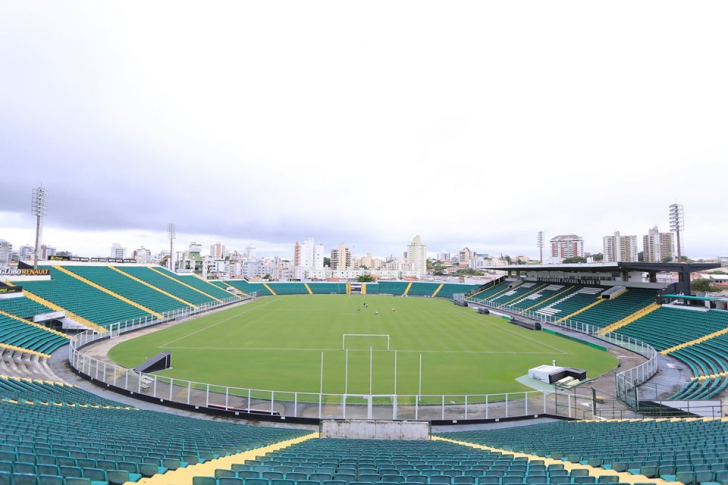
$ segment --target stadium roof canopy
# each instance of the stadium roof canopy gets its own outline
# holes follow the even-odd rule
[[[494,266],[486,266],[482,269],[501,271],[507,271],[509,275],[527,272],[580,273],[621,273],[625,274],[632,273],[648,273],[650,282],[655,282],[657,273],[669,272],[678,274],[678,281],[672,291],[679,293],[690,294],[690,273],[701,272],[721,267],[720,263],[657,263],[635,262],[615,262],[613,263],[582,263],[560,264],[537,264]]]
[[[559,264],[531,264],[491,266],[485,266],[484,269],[494,270],[515,271],[539,271],[582,272],[586,271],[601,272],[628,271],[655,272],[677,272],[681,273],[687,270],[691,273],[696,272],[700,272],[721,267],[720,263],[656,263],[634,262],[614,262],[612,263],[581,263]]]
[[[673,294],[664,294],[660,297],[668,299],[681,299],[695,301],[728,301],[728,298],[724,297],[706,296],[679,295]]]

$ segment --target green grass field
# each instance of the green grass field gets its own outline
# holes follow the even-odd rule
[[[158,374],[165,376],[234,387],[319,393],[321,354],[324,354],[323,393],[344,393],[346,352],[342,350],[342,334],[386,334],[390,336],[391,350],[387,351],[385,338],[348,337],[348,394],[370,394],[370,346],[372,350],[372,393],[391,394],[395,393],[394,360],[397,355],[397,395],[414,395],[418,393],[419,359],[422,354],[422,394],[453,395],[517,392],[530,390],[514,380],[530,368],[556,360],[558,364],[586,369],[591,379],[616,367],[617,361],[611,354],[554,335],[522,329],[498,317],[477,314],[472,308],[457,307],[447,300],[382,296],[299,295],[264,298],[119,344],[111,349],[109,356],[123,366],[132,367],[163,350],[172,351],[173,369]]]

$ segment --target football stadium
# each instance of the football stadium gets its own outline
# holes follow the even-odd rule
[[[728,225],[720,214],[728,179],[728,2],[473,0],[365,0],[185,1],[3,0],[0,4],[0,485],[728,485]]]
[[[7,485],[160,483],[205,485],[488,484],[629,483],[728,483],[728,422],[724,400],[728,386],[728,313],[725,298],[690,296],[690,274],[718,266],[710,263],[635,263],[499,266],[504,275],[483,285],[415,281],[339,282],[252,282],[245,280],[206,280],[194,274],[177,274],[157,265],[105,262],[52,261],[7,271],[0,286],[2,429],[0,483]],[[669,271],[681,276],[675,284],[658,283],[656,274]]]

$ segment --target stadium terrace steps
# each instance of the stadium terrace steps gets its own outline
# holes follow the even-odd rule
[[[522,282],[521,284],[513,288],[510,288],[506,291],[494,296],[489,299],[489,301],[494,302],[501,304],[506,304],[510,301],[515,300],[531,292],[538,283],[532,282]]]
[[[362,294],[379,294],[379,284],[377,283],[363,283],[362,286]]]
[[[470,297],[474,302],[491,301],[501,295],[501,294],[510,290],[509,286],[511,282],[505,281],[498,285],[489,288]]]
[[[264,284],[276,295],[305,295],[309,294],[304,283],[296,282],[271,282]]]
[[[16,389],[5,392],[21,393],[18,400],[6,398],[0,400],[0,478],[5,483],[42,485],[70,483],[74,476],[82,479],[73,483],[89,483],[88,480],[116,485],[186,467],[310,434],[306,431],[253,426],[235,423],[209,421],[169,414],[123,407],[111,400],[107,407],[105,400],[77,388],[32,381],[21,381],[19,385],[28,389]],[[13,473],[24,473],[22,482],[9,481]],[[22,395],[23,391],[34,400],[32,405]],[[45,481],[41,475],[51,475],[53,481]]]
[[[276,296],[277,294],[267,283],[263,283],[263,286],[269,291],[271,295]]]
[[[720,419],[711,420],[697,419],[662,419],[637,421],[588,421],[561,422],[502,429],[464,431],[440,434],[440,436],[563,461],[565,468],[568,463],[589,465],[603,469],[623,473],[641,474],[651,479],[659,478],[674,483],[676,473],[683,472],[694,474],[693,481],[698,483],[715,481],[722,470],[728,470],[728,450],[728,422]]]
[[[609,333],[613,332],[646,315],[655,311],[660,308],[660,305],[654,302],[649,305],[616,322],[606,326],[599,331],[599,335],[605,336]]]
[[[598,327],[605,327],[639,311],[656,302],[656,291],[651,289],[635,288],[630,288],[613,298],[605,299],[604,303],[594,308],[580,314],[577,320],[582,323],[592,325]]]
[[[225,476],[224,471],[229,471],[231,476],[235,475],[233,471],[234,465],[249,461],[253,461],[270,453],[285,449],[293,445],[318,437],[318,433],[312,433],[307,435],[280,442],[263,447],[217,458],[193,465],[169,471],[140,481],[140,485],[189,485],[195,482],[194,477],[209,477],[213,478]]]
[[[671,353],[684,348],[702,343],[710,339],[724,335],[728,334],[728,327],[717,331],[690,341],[682,343],[670,348],[661,351],[660,353],[663,355],[667,355]]]
[[[512,300],[506,302],[505,304],[508,305],[516,301],[516,300],[520,300],[527,297],[527,296],[537,292],[543,289],[548,286],[548,284],[544,284],[538,285],[536,283],[535,288],[531,289],[530,289],[524,293],[522,293],[518,296]],[[520,285],[519,288],[523,287],[525,285]]]
[[[594,298],[604,289],[591,287],[579,287],[576,291],[570,292],[561,298],[538,309],[536,312],[545,316],[555,316],[561,313],[573,312],[584,307],[594,302]]]
[[[27,354],[31,356],[36,356],[42,358],[49,358],[52,356],[46,353],[40,352],[26,348],[12,345],[4,343],[0,343],[0,354],[11,353],[16,353]]]
[[[540,464],[545,468],[547,474],[550,469],[567,472],[554,476],[556,482],[565,483],[559,480],[569,479],[568,483],[621,483],[626,484],[644,482],[651,482],[656,485],[665,483],[662,479],[651,479],[646,476],[636,475],[625,471],[621,472],[611,469],[607,469],[581,462],[572,463],[572,462],[549,458],[531,454],[502,449],[481,444],[472,443],[435,436],[432,440],[440,440],[448,442],[491,452],[495,452],[518,459],[523,459]],[[578,477],[588,477],[592,480],[576,481]],[[524,483],[528,478],[528,473],[524,477]],[[528,483],[539,483],[532,480]],[[544,469],[538,468],[539,473]]]
[[[135,409],[128,406],[122,406],[120,403],[102,398],[82,390],[75,386],[60,382],[0,375],[0,398],[21,402],[70,404],[100,406],[129,409]]]
[[[55,311],[64,311],[69,318],[98,332],[103,333],[108,331],[107,329],[58,305],[30,292],[24,287],[24,295],[28,298],[43,306]]]
[[[342,283],[324,282],[318,283],[308,283],[307,285],[311,290],[313,294],[340,294],[338,295],[350,294],[350,287],[348,283]]]
[[[27,297],[0,299],[0,310],[23,319],[31,319],[36,315],[53,312],[52,308],[35,300],[31,299]]]
[[[433,283],[425,282],[411,282],[406,291],[404,295],[411,296],[418,296],[433,297],[434,293],[438,291],[438,288],[442,286],[442,284]]]
[[[72,338],[69,335],[62,332],[58,331],[28,320],[24,319],[12,314],[6,312],[0,309],[0,314],[10,318],[14,319],[23,323],[43,330],[60,336],[69,340]]]
[[[393,485],[397,484],[466,485],[560,483],[595,483],[599,476],[624,477],[615,471],[532,456],[526,454],[490,449],[486,446],[455,442],[448,439],[434,437],[428,441],[337,439],[313,439],[232,467],[232,472],[221,471],[213,476],[193,478],[193,485],[220,483],[245,483],[251,485],[334,485],[357,484]],[[660,479],[651,483],[662,483]],[[645,483],[650,482],[643,477]]]
[[[247,294],[255,293],[259,296],[266,296],[273,295],[269,288],[262,283],[251,283],[246,280],[226,280],[224,283],[234,288]]]
[[[544,299],[537,299],[529,300],[529,298],[524,299],[522,302],[516,302],[521,303],[527,300],[529,304],[536,301],[536,303],[523,309],[526,311],[528,311],[540,306],[544,305],[553,299],[558,298],[572,291],[576,291],[579,287],[575,285],[572,285],[558,291],[554,294]],[[541,294],[543,295],[547,295],[546,290],[550,290],[548,286]]]
[[[443,287],[444,286],[444,282],[443,284],[440,284],[431,296],[434,297],[438,296],[437,295]]]
[[[10,346],[0,345],[0,374],[11,376],[58,381],[60,380],[51,369],[48,364],[49,355]]]
[[[51,354],[60,347],[68,343],[70,337],[59,332],[51,331],[39,325],[31,324],[27,321],[11,315],[0,312],[0,342],[11,346],[23,348],[35,351],[44,354]]]
[[[381,281],[381,279],[378,283],[379,294],[389,294],[397,296],[402,296],[410,283],[409,282],[393,281]]]
[[[109,289],[86,278],[75,272],[70,271],[67,269],[60,266],[55,266],[54,269],[66,274],[94,288],[141,310],[146,314],[150,314],[156,318],[161,319],[162,315],[153,310]],[[78,269],[81,267],[77,267],[75,271],[83,271]]]
[[[191,285],[186,282],[184,282],[177,278],[173,278],[173,277],[153,267],[147,267],[147,269],[166,278],[194,291],[197,292],[206,297],[206,301],[209,300],[214,300],[218,302],[222,302],[221,299]],[[205,288],[211,291],[216,286],[211,284],[211,288]],[[179,287],[174,287],[176,291]]]
[[[158,273],[162,274],[183,284],[194,288],[213,298],[216,298],[222,301],[233,296],[237,296],[227,291],[226,289],[229,285],[220,286],[218,281],[208,281],[194,274],[184,275],[186,274],[179,275],[170,271],[167,269],[160,266],[150,267],[149,268]]]
[[[56,305],[63,310],[67,311],[68,315],[75,319],[75,315],[105,327],[113,323],[147,316],[151,314],[141,310],[137,307],[110,294],[87,284],[75,277],[58,270],[54,267],[50,267],[51,281],[33,281],[23,282],[23,288],[26,296],[33,298],[37,296],[43,299],[43,303],[52,308]]]
[[[407,296],[409,291],[412,286],[412,282],[409,282],[409,283],[404,291],[403,295],[406,296]]]
[[[313,294],[313,292],[308,284],[309,283],[304,283],[304,285],[308,293],[309,294]]]
[[[182,303],[189,305],[198,305],[215,302],[219,300],[177,280],[163,273],[155,271],[152,267],[130,267],[116,268],[116,269],[140,280],[145,283],[150,284],[156,289],[163,291],[167,294],[180,299]]]
[[[496,294],[496,293],[508,288],[509,282],[504,280],[500,282],[487,287],[475,292],[467,297],[468,299],[474,301],[480,301],[489,297]]]
[[[179,302],[192,308],[197,308],[195,305],[183,299],[160,288],[138,278],[137,278],[126,272],[125,272],[118,268],[113,266],[109,266],[109,270],[110,269],[131,279],[151,289],[159,292],[168,297],[176,300]]]
[[[441,298],[453,298],[454,294],[466,294],[471,291],[479,287],[479,285],[474,284],[444,283],[438,291],[431,296]]]
[[[561,321],[570,319],[577,315],[590,309],[602,303],[607,300],[601,299],[597,299],[597,300],[580,309],[579,309],[572,313],[558,320],[557,321],[557,322],[561,322]]]

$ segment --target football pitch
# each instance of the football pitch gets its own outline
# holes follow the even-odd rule
[[[347,394],[418,395],[437,395],[490,394],[531,390],[515,380],[533,367],[555,361],[559,365],[587,369],[590,379],[616,368],[617,360],[611,354],[555,335],[522,329],[498,317],[479,314],[472,309],[456,306],[444,299],[408,298],[387,296],[298,295],[263,298],[118,344],[108,353],[111,359],[126,367],[133,367],[162,351],[171,351],[173,368],[158,375],[223,386],[292,392],[318,393],[323,381],[323,393]]]

